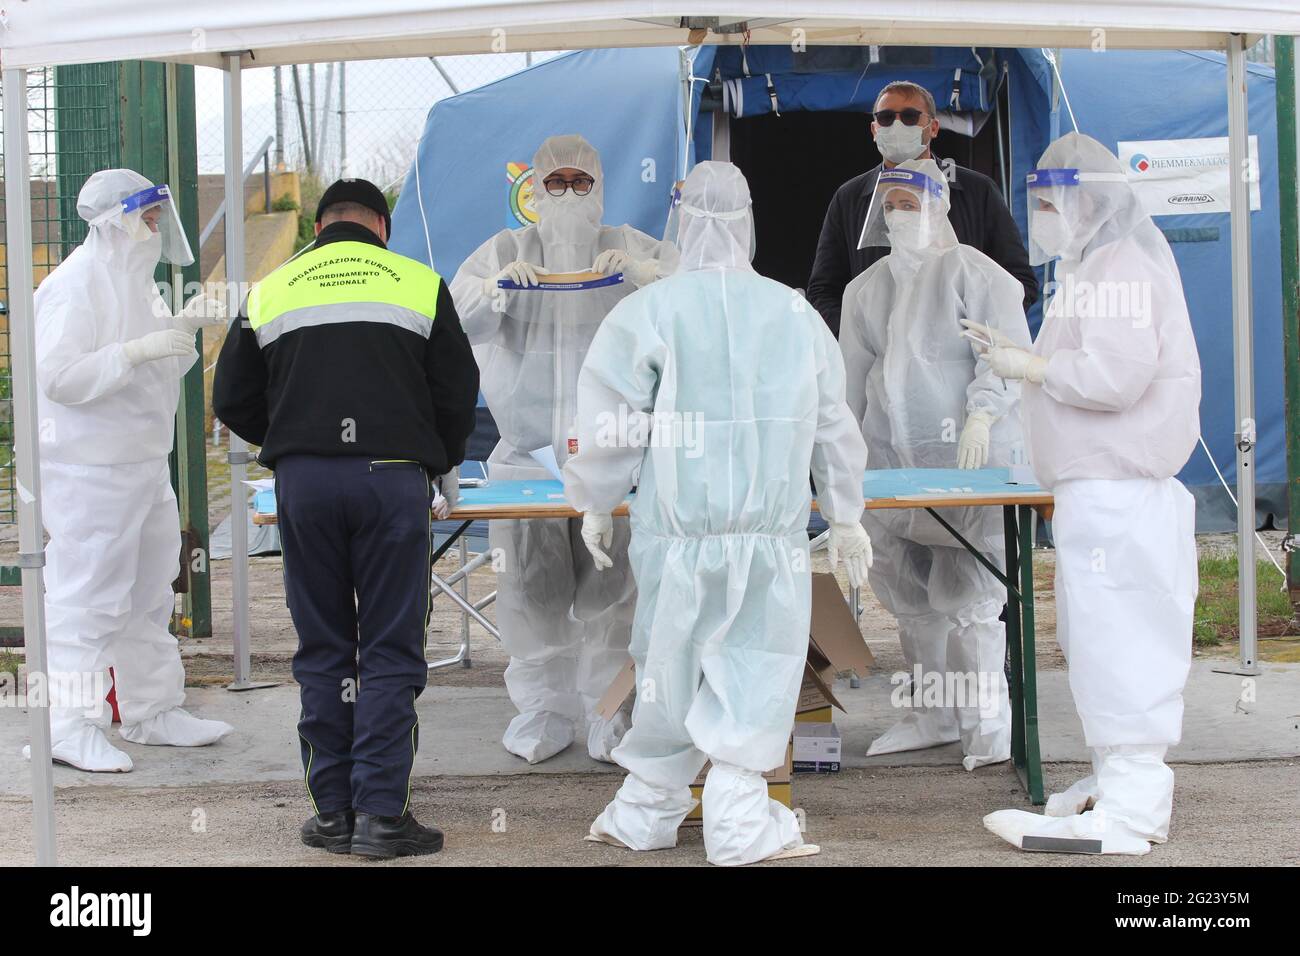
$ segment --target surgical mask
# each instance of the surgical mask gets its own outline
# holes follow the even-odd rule
[[[887,210],[884,215],[891,247],[907,250],[916,250],[923,247],[921,213],[915,211],[899,210]]]
[[[875,137],[875,142],[883,158],[887,161],[895,164],[918,158],[926,149],[923,137],[923,128],[920,124],[913,126],[908,126],[897,120],[889,126],[878,127]]]
[[[1070,245],[1071,235],[1060,213],[1043,210],[1034,210],[1031,228],[1032,239],[1044,253],[1050,257],[1063,256]]]
[[[546,195],[537,197],[536,205],[539,217],[537,225],[538,235],[543,244],[545,266],[552,271],[568,272],[588,268],[595,257],[595,247],[600,231],[601,204],[593,198],[593,194],[583,197],[568,191],[561,197]]]

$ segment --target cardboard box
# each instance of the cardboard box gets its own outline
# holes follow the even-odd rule
[[[835,724],[831,722],[816,723],[800,722],[795,725],[792,741],[792,768],[794,773],[838,773],[841,766],[841,736]]]
[[[792,746],[788,743],[784,764],[762,775],[767,782],[769,798],[775,800],[785,806],[793,809],[791,780],[792,776]],[[711,765],[707,761],[702,770],[690,787],[692,796],[696,803],[681,825],[686,826],[702,826],[702,806],[701,802],[704,783]]]
[[[832,718],[831,707],[845,710],[831,690],[837,672],[852,671],[865,678],[874,666],[874,659],[833,575],[815,572],[812,576],[812,609],[808,653],[803,680],[796,706],[796,722],[829,723]],[[634,665],[630,657],[597,703],[597,713],[610,720],[635,688]]]
[[[838,671],[855,671],[859,677],[866,677],[874,665],[874,658],[862,637],[861,631],[833,575],[815,572],[812,576],[812,612],[808,655],[796,711],[795,722],[828,723],[832,718],[832,707],[845,711],[831,689]]]

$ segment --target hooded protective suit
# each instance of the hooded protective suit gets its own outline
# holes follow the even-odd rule
[[[821,509],[834,524],[854,524],[862,513],[866,449],[844,399],[843,368],[835,343],[819,316],[796,291],[754,273],[749,263],[752,231],[748,186],[737,168],[728,163],[700,162],[682,188],[680,272],[628,298],[610,314],[592,344],[579,383],[579,453],[565,468],[566,494],[575,507],[587,513],[612,511],[640,476],[632,511],[631,558],[639,589],[631,649],[638,689],[631,727],[613,757],[630,772],[617,795],[592,826],[592,838],[643,850],[674,846],[677,828],[692,806],[689,785],[707,760],[712,762],[703,793],[704,839],[710,862],[739,865],[781,854],[805,852],[795,814],[769,797],[761,774],[783,762],[805,661],[811,590],[808,559],[809,470],[815,477]]]
[[[548,479],[550,474],[528,452],[549,446],[562,466],[570,453],[578,374],[589,345],[605,315],[640,283],[673,272],[677,250],[628,226],[602,226],[603,177],[598,154],[580,135],[547,138],[533,160],[533,179],[538,224],[495,234],[462,264],[450,288],[480,369],[481,387],[502,435],[489,460],[493,479]],[[519,714],[504,733],[503,744],[511,752],[532,762],[544,760],[568,746],[585,717],[588,721],[588,751],[593,758],[607,761],[627,725],[626,713],[608,722],[595,715],[595,705],[625,659],[636,590],[627,559],[627,520],[616,521],[615,568],[597,576],[581,544],[578,520],[492,521],[489,544],[500,556],[496,609],[502,643],[511,658],[504,680]],[[622,263],[626,282],[575,291],[504,290],[497,287],[496,278],[512,274],[511,263],[525,263],[549,273],[586,271],[602,258]],[[595,179],[591,191],[583,197],[568,189],[558,198],[544,188],[544,178],[565,167],[580,170]]]
[[[848,285],[842,306],[840,342],[846,370],[848,403],[861,427],[874,468],[956,468],[962,452],[962,467],[1003,466],[1023,462],[1018,383],[1000,381],[963,335],[961,319],[975,319],[1027,347],[1030,339],[1021,304],[1023,290],[1017,281],[979,250],[958,243],[947,218],[948,182],[933,160],[912,160],[882,174],[871,216],[886,225],[867,224],[865,240],[889,243],[891,252]],[[1002,585],[930,515],[918,509],[867,511],[862,520],[875,543],[877,558],[868,576],[873,592],[897,619],[909,675],[961,675],[963,679],[942,684],[955,692],[937,708],[925,707],[917,684],[909,714],[872,744],[869,754],[911,750],[961,739],[966,769],[1010,758],[1010,711],[1004,674],[1005,630],[999,619],[1006,592]],[[946,509],[943,517],[998,566],[1004,563],[1002,516],[998,508]],[[916,188],[907,181],[918,173],[924,177]],[[968,699],[973,684],[977,700]]]
[[[1181,740],[1182,692],[1190,666],[1197,575],[1193,498],[1173,476],[1186,464],[1199,434],[1200,366],[1177,266],[1167,241],[1144,211],[1115,156],[1093,138],[1072,132],[1050,145],[1030,180],[1030,258],[1058,257],[1055,293],[1045,309],[1043,327],[1028,356],[1014,349],[994,349],[989,361],[1025,371],[1024,414],[1030,461],[1041,483],[1053,491],[1058,640],[1067,659],[1071,689],[1096,773],[1048,801],[1047,817],[1013,809],[986,816],[984,825],[1019,847],[1024,836],[1100,840],[1102,853],[1142,854],[1167,838],[1175,776],[1163,761],[1166,749]]]
[[[130,170],[106,170],[91,175],[78,196],[78,212],[91,226],[86,240],[42,282],[35,294],[35,329],[44,525],[48,533],[46,593],[53,758],[87,770],[130,770],[130,757],[110,745],[104,735],[112,714],[89,688],[88,678],[114,668],[122,736],[131,742],[195,746],[213,742],[232,728],[222,722],[200,720],[182,711],[184,675],[176,639],[168,632],[180,555],[179,519],[168,466],[181,377],[197,358],[193,331],[207,321],[171,315],[152,278],[163,250],[162,237],[133,213],[122,212],[123,201],[152,185]]]

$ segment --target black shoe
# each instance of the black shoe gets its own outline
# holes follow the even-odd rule
[[[352,810],[321,814],[308,819],[301,828],[301,839],[306,846],[317,848],[323,848],[332,853],[339,854],[349,854],[354,827],[355,814]]]
[[[375,859],[387,859],[403,856],[427,855],[441,851],[443,844],[443,833],[435,827],[426,827],[419,824],[410,812],[400,816],[380,816],[357,812],[350,845],[352,854]]]

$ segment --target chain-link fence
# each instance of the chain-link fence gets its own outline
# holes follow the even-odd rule
[[[289,66],[246,70],[243,75],[243,136],[247,162],[268,136],[274,138],[273,161],[277,166],[311,174],[328,182],[345,175],[367,178],[384,187],[399,185],[414,157],[427,112],[440,99],[484,85],[556,54],[519,53],[376,60]],[[224,164],[222,73],[205,68],[196,77],[196,101],[199,173],[219,174]]]
[[[300,243],[310,241],[309,215],[326,185],[343,175],[370,179],[395,198],[416,153],[428,112],[437,101],[484,85],[557,55],[553,53],[511,53],[338,62],[247,69],[242,74],[242,125],[245,169],[266,149],[270,169],[297,172],[300,198]],[[200,190],[200,223],[211,224],[223,192],[224,146],[223,74],[216,69],[199,68],[195,77],[196,128]],[[200,251],[201,273],[207,276],[224,251],[223,230],[213,227]],[[246,185],[246,199],[262,189],[255,172]]]
[[[112,135],[115,67],[112,63],[100,65],[34,69],[27,72],[27,122],[30,157],[31,219],[35,283],[39,283],[85,236],[87,225],[76,212],[76,195],[89,172],[118,164],[118,144]],[[7,248],[0,243],[0,375],[0,523],[15,522],[13,450],[12,383],[8,318],[9,284]],[[7,211],[0,191],[0,238],[3,232]],[[4,159],[0,145],[0,169]]]
[[[476,88],[556,55],[552,53],[508,53],[288,66],[244,71],[243,127],[247,163],[269,139],[272,166],[300,173],[303,208],[312,209],[323,185],[344,174],[368,178],[395,194],[413,161],[428,111],[440,99]],[[76,212],[76,195],[91,171],[122,165],[122,144],[112,131],[119,126],[118,63],[35,69],[28,72],[28,116],[34,280],[38,283],[86,236],[86,224]],[[0,525],[15,521],[7,256],[3,245],[4,199],[0,193]],[[222,72],[200,68],[195,75],[195,124],[199,174],[212,177],[211,207],[219,200],[224,157]],[[207,223],[216,209],[202,209],[200,224]],[[213,243],[220,245],[221,229],[214,230]]]

